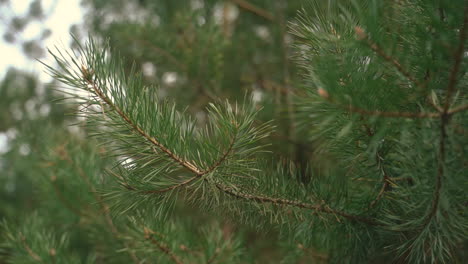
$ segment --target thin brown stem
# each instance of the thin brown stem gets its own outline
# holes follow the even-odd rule
[[[49,251],[49,254],[52,260],[52,264],[55,264],[57,262],[56,259],[56,252],[55,248],[51,248]]]
[[[110,107],[135,130],[142,136],[160,150],[167,154],[172,159],[196,175],[194,177],[201,177],[207,173],[211,172],[214,169],[210,169],[203,171],[197,167],[192,163],[181,158],[172,152],[157,140],[143,131],[143,129],[136,124],[118,107],[100,90],[90,77],[87,69],[83,68],[82,70],[84,78],[91,87],[93,92]],[[232,188],[216,182],[216,187],[227,194],[240,198],[263,203],[271,203],[279,205],[287,205],[307,209],[311,209],[318,211],[335,215],[341,216],[350,220],[357,221],[373,225],[380,225],[372,219],[370,219],[350,214],[340,211],[331,209],[327,206],[309,204],[298,201],[254,195],[242,193],[237,191]],[[215,165],[220,163],[226,159],[227,156],[232,149],[232,143],[226,152]],[[178,185],[169,188],[177,188]]]
[[[418,113],[408,112],[391,112],[376,110],[367,110],[363,109],[350,105],[346,107],[345,108],[350,112],[357,113],[359,114],[373,116],[377,116],[395,118],[436,118],[440,117],[441,113],[426,112],[428,113],[422,112]]]
[[[220,183],[215,183],[216,187],[220,190],[229,195],[242,199],[247,200],[251,200],[260,203],[269,203],[277,205],[283,205],[306,209],[310,209],[315,211],[320,212],[331,214],[343,217],[349,220],[361,222],[372,225],[380,225],[372,219],[366,218],[340,211],[332,209],[328,206],[323,204],[319,205],[306,203],[300,201],[292,200],[270,197],[262,195],[255,195],[244,193],[233,188]]]
[[[224,153],[214,164],[204,171],[203,172],[201,176],[208,174],[215,170],[218,167],[225,161],[232,151],[232,150],[237,138],[237,127],[235,132],[227,149]]]
[[[159,250],[171,258],[172,261],[177,264],[181,264],[183,263],[179,258],[179,257],[174,254],[169,247],[160,242],[155,239],[153,235],[153,231],[146,227],[144,229],[145,239],[149,240],[152,244],[156,246]]]
[[[468,109],[468,104],[464,104],[466,105],[461,105],[457,107],[451,109],[446,112],[450,115],[455,113],[464,111]]]
[[[26,241],[26,237],[21,233],[20,234],[20,238],[23,245],[25,249],[31,258],[32,258],[37,262],[43,263],[43,262],[42,258],[33,251],[29,246]]]
[[[468,24],[468,2],[466,2],[464,10],[464,19],[463,24],[460,30],[459,43],[457,50],[455,54],[455,59],[450,73],[449,82],[447,86],[447,94],[445,99],[445,103],[443,108],[443,112],[440,117],[440,133],[438,153],[438,167],[436,176],[436,180],[434,192],[430,210],[424,222],[423,227],[426,227],[431,221],[436,214],[438,210],[444,176],[445,174],[446,150],[447,133],[446,128],[449,122],[451,115],[457,111],[450,113],[449,109],[451,102],[458,80],[458,75],[463,55],[467,32]],[[456,109],[459,111],[464,110],[464,106],[462,106],[461,110]]]
[[[355,27],[355,32],[359,40],[365,40],[367,44],[375,53],[394,66],[397,70],[399,72],[409,80],[417,86],[422,87],[422,84],[405,69],[403,67],[399,61],[391,56],[385,53],[385,51],[368,37],[368,36],[362,28],[358,26]]]
[[[442,186],[442,180],[444,176],[445,170],[446,146],[446,140],[447,136],[446,131],[446,124],[447,126],[449,116],[445,114],[441,119],[440,130],[439,149],[438,165],[436,177],[436,182],[432,201],[430,210],[428,214],[425,218],[422,228],[426,227],[430,223],[432,219],[436,214],[438,209],[440,197]]]
[[[270,21],[274,21],[275,19],[273,14],[263,9],[252,4],[245,0],[231,0],[232,2],[236,4],[241,8],[257,15]]]
[[[288,4],[287,1],[283,3],[277,3],[280,7],[278,11],[280,13],[279,17],[280,27],[281,45],[282,55],[283,81],[284,89],[286,89],[285,99],[287,107],[288,125],[288,137],[295,141],[296,139],[296,131],[293,101],[292,96],[292,91],[289,68],[289,46],[287,43],[287,30],[286,26],[287,22],[284,14]],[[293,145],[289,145],[291,153],[297,152]]]
[[[207,264],[211,264],[214,263],[214,262],[219,255],[221,251],[219,248],[216,248],[215,252],[214,253],[210,258],[209,260],[208,258]]]
[[[453,66],[450,74],[449,81],[447,88],[447,94],[446,99],[444,105],[444,112],[447,112],[450,106],[455,90],[458,80],[458,76],[463,57],[466,39],[467,38],[468,18],[468,2],[466,2],[464,9],[464,17],[463,24],[460,30],[459,41],[457,49],[455,53],[455,58]]]
[[[163,193],[174,190],[189,184],[197,179],[201,178],[200,177],[199,175],[196,175],[180,183],[176,184],[173,185],[163,189],[159,189],[151,190],[143,192],[144,194],[148,194]]]
[[[436,110],[441,113],[442,111],[443,113],[443,108],[436,104],[430,99],[427,100],[430,105]]]
[[[375,199],[370,205],[371,208],[375,206],[377,203],[383,196],[386,191],[390,189],[391,183],[390,177],[385,173],[384,173],[382,181],[383,183],[381,188],[378,194]]]
[[[196,174],[197,175],[202,175],[203,172],[192,163],[189,161],[185,160],[174,153],[162,144],[156,139],[148,134],[139,126],[135,123],[117,106],[104,94],[90,78],[85,79],[92,88],[94,93],[103,101],[116,112],[117,112],[120,117],[129,125],[142,136],[151,143],[158,149],[165,153],[167,156],[179,164],[183,167]],[[86,68],[81,71],[87,72]],[[83,76],[87,76],[84,73]]]
[[[182,182],[163,189],[159,189],[155,190],[145,191],[144,194],[148,194],[163,193],[182,187],[189,184],[203,176],[212,172],[224,162],[232,151],[235,141],[236,141],[237,133],[235,133],[231,140],[231,141],[228,148],[218,160],[211,166],[208,169],[204,170],[199,176],[198,174]],[[136,189],[130,186],[127,186],[127,189],[135,190]]]

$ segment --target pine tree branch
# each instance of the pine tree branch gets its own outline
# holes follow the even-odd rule
[[[183,264],[183,263],[179,258],[179,257],[174,254],[170,249],[170,248],[155,239],[153,235],[154,232],[148,228],[146,227],[144,227],[144,229],[145,239],[149,240],[152,244],[156,246],[160,251],[169,256],[174,263],[179,264]]]
[[[82,68],[83,76],[87,82],[92,88],[93,92],[103,101],[110,107],[129,125],[142,136],[148,141],[153,144],[156,148],[167,154],[167,156],[179,164],[183,167],[196,174],[201,176],[203,172],[199,169],[192,163],[180,157],[174,153],[162,144],[156,139],[148,134],[139,126],[135,123],[117,106],[113,103],[91,79],[92,76],[89,75],[89,70]]]
[[[296,125],[292,98],[291,75],[289,71],[289,60],[288,47],[286,35],[287,35],[287,31],[286,26],[287,24],[284,13],[288,6],[287,2],[279,4],[282,5],[282,9],[279,10],[280,15],[279,15],[281,42],[282,63],[283,75],[283,82],[284,88],[287,92],[285,95],[285,99],[287,107],[288,123],[288,137],[295,141],[296,141]],[[297,152],[293,145],[290,145],[290,153]]]
[[[350,105],[346,107],[342,107],[344,108],[350,112],[356,113],[364,115],[375,116],[383,117],[396,118],[436,118],[440,117],[441,113],[425,112],[416,113],[410,112],[391,112],[375,110],[367,110],[363,109]]]
[[[220,158],[209,168],[205,170],[199,175],[198,174],[182,182],[163,189],[159,189],[142,192],[145,194],[149,194],[162,193],[174,190],[175,189],[185,186],[198,179],[205,175],[209,174],[222,164],[227,158],[232,151],[233,146],[236,140],[237,134],[238,133],[235,133],[232,139],[228,148]],[[136,190],[136,189],[130,186],[127,186],[127,189]]]
[[[147,140],[164,152],[171,158],[196,175],[194,177],[182,183],[166,188],[167,190],[171,190],[187,184],[195,179],[195,177],[201,177],[207,173],[211,172],[216,166],[212,166],[209,170],[203,171],[191,163],[177,156],[155,139],[147,134],[137,125],[103,93],[91,79],[86,69],[82,69],[83,75],[88,83],[92,88],[95,94],[116,112],[134,129]],[[217,188],[228,194],[244,199],[270,203],[288,205],[308,209],[312,209],[323,212],[342,216],[351,220],[355,220],[374,225],[379,225],[374,220],[352,215],[344,212],[332,210],[331,208],[283,199],[252,195],[234,191],[233,189],[221,184],[217,183]],[[219,161],[214,164],[218,166],[223,161],[224,161],[231,150],[234,140],[232,140],[230,146],[223,156],[221,157]],[[155,191],[148,191],[151,193],[159,193],[156,189]]]
[[[436,178],[436,183],[430,210],[422,226],[426,227],[431,221],[436,214],[438,209],[445,170],[446,154],[446,146],[447,134],[446,127],[449,122],[450,116],[449,109],[454,91],[459,78],[458,79],[458,74],[463,56],[468,26],[468,2],[467,0],[464,10],[464,19],[462,27],[460,30],[459,43],[457,50],[455,54],[455,58],[449,79],[449,83],[447,87],[447,93],[443,110],[445,111],[441,114],[440,129],[440,134],[438,154],[438,166]]]
[[[237,132],[238,127],[236,127],[236,131],[233,136],[229,145],[227,149],[224,153],[214,164],[204,171],[200,177],[207,174],[211,173],[213,171],[218,167],[225,161],[232,151],[234,145],[237,139],[237,135],[238,131]]]
[[[245,0],[232,0],[230,1],[236,4],[241,8],[246,10],[257,15],[266,19],[270,21],[274,21],[275,19],[272,13],[269,12],[263,9],[252,4]]]
[[[221,249],[217,248],[216,249],[214,253],[210,258],[209,260],[208,258],[207,264],[210,264],[214,263],[214,262],[219,255],[221,251],[219,250]]]
[[[344,109],[349,112],[356,113],[363,115],[374,116],[394,118],[439,118],[441,115],[441,113],[429,112],[421,112],[417,113],[409,112],[395,112],[375,110],[368,110],[359,108],[354,106],[350,104],[348,106],[344,106],[335,102],[331,96],[326,90],[322,88],[318,88],[317,93],[320,96],[330,103]]]
[[[20,234],[20,238],[21,242],[23,245],[28,254],[37,262],[43,263],[43,262],[42,258],[33,251],[27,243],[26,241],[26,237],[21,233]]]
[[[270,197],[262,195],[254,195],[245,193],[238,191],[233,188],[220,183],[215,183],[215,186],[220,190],[229,195],[242,199],[247,200],[251,200],[260,203],[270,203],[276,205],[283,205],[295,207],[305,209],[311,209],[315,211],[320,212],[341,216],[349,220],[354,221],[365,223],[371,225],[382,225],[372,219],[366,218],[340,211],[331,209],[328,205],[318,205],[306,203],[298,201],[278,198]]]
[[[196,175],[180,183],[176,184],[173,185],[166,188],[146,191],[142,192],[145,194],[150,194],[163,193],[174,190],[189,184],[194,181],[200,178],[202,176]],[[131,186],[132,190],[136,190],[136,189],[132,187]]]
[[[224,153],[214,164],[200,174],[196,174],[196,175],[180,183],[176,184],[173,185],[163,189],[158,189],[146,191],[142,192],[145,194],[158,194],[163,193],[174,190],[189,184],[205,175],[206,175],[212,172],[224,162],[232,151],[235,141],[236,143],[237,135],[237,129],[236,132],[232,138],[227,150]],[[131,190],[136,191],[137,189],[127,184],[124,185],[127,189]],[[121,180],[123,180],[119,176],[112,172],[111,173],[116,176]]]
[[[180,184],[169,187],[167,190],[171,190],[185,185],[193,181],[195,177],[201,177],[207,173],[211,172],[217,166],[225,160],[232,148],[233,140],[230,146],[223,156],[211,167],[207,170],[204,171],[196,166],[192,163],[183,159],[175,154],[156,139],[148,134],[128,117],[118,106],[114,104],[110,98],[106,96],[93,80],[93,73],[83,67],[81,67],[82,76],[94,94],[114,111],[131,127],[148,141],[154,145],[158,149],[165,153],[170,158],[191,172],[195,174],[194,177]],[[238,192],[222,184],[216,183],[216,187],[222,191],[228,194],[236,197],[263,203],[271,203],[281,205],[286,205],[298,207],[298,208],[311,209],[322,212],[341,216],[350,220],[357,221],[373,225],[381,225],[374,220],[331,209],[328,206],[308,204],[297,201],[261,196],[257,196]],[[158,191],[154,191],[156,194]]]
[[[464,13],[464,17],[463,24],[460,30],[459,41],[457,49],[455,53],[455,60],[450,74],[449,81],[447,88],[447,94],[443,110],[446,114],[450,106],[451,102],[458,80],[458,76],[464,53],[465,44],[467,36],[468,22],[468,2],[465,1]]]
[[[461,105],[457,107],[451,109],[446,112],[450,115],[451,115],[458,112],[464,111],[468,109],[468,104],[464,104],[466,105]]]
[[[382,181],[382,186],[377,196],[371,203],[369,207],[371,208],[375,206],[379,200],[383,197],[384,193],[390,189],[391,184],[391,180],[386,171],[383,164],[383,159],[378,151],[376,154],[376,158],[378,165],[379,168],[383,176]]]
[[[441,120],[440,128],[439,151],[438,166],[436,180],[436,184],[430,212],[427,216],[425,222],[422,226],[425,226],[430,223],[431,219],[435,216],[439,205],[440,195],[442,187],[442,179],[444,176],[445,165],[446,155],[446,140],[447,136],[446,131],[446,126],[448,122],[449,117],[448,115],[444,115]]]
[[[365,40],[367,45],[377,54],[381,57],[386,61],[393,65],[397,70],[399,72],[418,87],[423,87],[421,83],[415,78],[406,70],[403,67],[399,61],[384,52],[384,50],[374,42],[372,41],[361,27],[357,26],[355,28],[355,32],[357,36],[358,40]]]

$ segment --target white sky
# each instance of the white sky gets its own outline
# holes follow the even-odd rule
[[[43,21],[29,23],[25,29],[21,34],[21,39],[31,39],[41,33],[44,26],[52,31],[52,34],[44,41],[45,47],[52,48],[55,46],[68,48],[71,38],[69,32],[70,26],[82,22],[83,12],[80,6],[80,0],[42,0],[42,4],[45,14],[49,11],[51,6],[55,4],[55,8],[51,14]],[[19,45],[6,43],[1,37],[0,42],[0,80],[2,80],[8,68],[11,66],[36,74],[44,83],[52,80],[44,71],[43,66],[37,61],[28,59],[22,54],[22,49]],[[0,7],[0,33],[4,35],[7,21],[13,14],[22,15],[29,11],[28,10],[31,0],[10,0],[9,6]],[[8,141],[9,137],[8,133],[0,133],[0,154],[8,150]],[[47,57],[40,59],[46,62],[53,62],[52,58],[47,53]],[[0,168],[2,167],[0,159]]]
[[[55,46],[68,48],[71,39],[69,32],[70,26],[82,22],[83,12],[80,6],[80,0],[42,0],[43,9],[46,14],[54,4],[56,5],[51,14],[42,21],[29,23],[25,30],[21,33],[22,39],[30,39],[40,34],[43,27],[50,29],[53,33],[44,41],[45,47],[52,48]],[[46,82],[51,80],[49,76],[45,73],[42,65],[36,61],[27,59],[23,54],[20,46],[4,42],[2,37],[0,41],[0,52],[1,56],[0,65],[0,80],[3,79],[5,73],[9,66],[14,66],[17,68],[37,74],[41,80]],[[10,0],[9,7],[3,8],[0,16],[4,15],[10,18],[12,14],[25,14],[28,10],[31,0]],[[47,57],[40,59],[47,62],[53,62],[47,53]],[[0,31],[3,35],[6,21],[3,18],[3,29]]]

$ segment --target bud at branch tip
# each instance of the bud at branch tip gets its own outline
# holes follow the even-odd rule
[[[364,29],[360,28],[362,27],[356,26],[355,28],[355,32],[357,36],[358,40],[363,40],[367,38],[367,34],[365,33]]]

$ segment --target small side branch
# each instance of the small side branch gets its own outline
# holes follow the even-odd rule
[[[446,99],[444,105],[444,112],[447,112],[451,103],[452,98],[455,91],[456,85],[458,81],[458,76],[460,69],[461,64],[463,57],[465,44],[467,36],[468,20],[468,3],[466,3],[464,9],[464,17],[463,24],[460,30],[459,41],[457,49],[455,53],[455,58],[453,66],[450,74],[449,81],[447,88],[447,94]]]
[[[358,107],[351,105],[345,106],[335,102],[328,92],[322,88],[318,88],[317,94],[330,103],[336,105],[337,107],[344,108],[346,111],[363,115],[383,117],[396,118],[439,118],[442,114],[438,112],[416,112],[418,113],[410,112],[393,112],[389,111],[371,110],[362,109]]]
[[[37,262],[43,263],[43,262],[42,258],[33,251],[29,246],[26,241],[26,237],[21,233],[20,234],[20,238],[23,245],[25,249],[31,258],[32,258]]]
[[[87,82],[92,88],[93,92],[103,101],[110,107],[130,126],[138,133],[157,148],[166,154],[170,158],[176,162],[190,171],[198,175],[202,175],[202,171],[189,161],[185,160],[174,153],[162,144],[156,139],[148,134],[139,126],[135,123],[117,106],[102,92],[92,80],[87,73],[89,71],[86,69],[82,69],[83,76]]]
[[[270,21],[274,21],[275,19],[272,13],[271,13],[252,4],[245,0],[230,0],[241,8],[246,10],[257,15]]]
[[[446,112],[450,115],[455,113],[464,111],[468,109],[468,104],[464,104],[466,105],[462,105],[451,109]]]
[[[219,255],[221,251],[219,248],[216,248],[215,252],[214,253],[207,262],[207,264],[211,264],[214,263],[214,262]]]
[[[422,87],[422,84],[405,69],[403,67],[399,61],[384,52],[382,48],[372,41],[361,27],[357,26],[355,28],[355,32],[359,40],[364,40],[367,44],[375,53],[394,66],[397,70],[399,72],[409,80],[417,86]]]
[[[171,251],[169,247],[160,242],[155,239],[153,235],[154,233],[153,231],[146,227],[144,229],[145,239],[149,240],[152,244],[156,246],[159,250],[171,258],[172,261],[177,264],[183,264],[183,263],[179,258],[178,256],[177,256]]]
[[[187,185],[199,178],[198,174],[180,183],[170,186],[166,188],[162,189],[151,190],[143,192],[145,194],[150,194],[163,193],[177,189]],[[129,186],[126,188],[130,188],[129,187],[133,190],[136,190],[132,187]]]
[[[445,175],[446,149],[447,133],[446,128],[449,122],[451,114],[467,109],[465,105],[450,111],[449,109],[458,79],[458,75],[464,51],[464,48],[467,36],[468,20],[468,1],[464,8],[464,17],[463,24],[460,30],[459,43],[457,50],[455,54],[455,59],[450,73],[449,82],[447,86],[447,93],[443,109],[440,118],[440,135],[438,153],[438,167],[434,192],[430,210],[424,222],[423,227],[427,226],[431,222],[432,218],[436,215],[439,205],[444,175]]]
[[[378,166],[383,176],[382,181],[382,186],[377,196],[374,201],[372,201],[369,207],[371,208],[375,206],[379,200],[383,197],[384,193],[390,189],[392,184],[391,180],[386,171],[383,164],[383,159],[377,151],[377,158],[376,156]]]
[[[332,209],[325,205],[320,205],[310,204],[298,201],[278,198],[264,196],[262,195],[254,195],[245,193],[238,191],[233,188],[220,183],[215,183],[216,187],[223,192],[229,195],[242,199],[254,201],[260,203],[269,203],[277,205],[283,205],[306,209],[311,209],[315,211],[320,212],[336,215],[346,218],[353,221],[362,222],[371,225],[380,225],[372,219],[366,218],[340,211]]]
[[[236,131],[232,138],[230,143],[227,149],[224,153],[214,164],[204,171],[203,171],[201,176],[208,174],[215,170],[218,167],[225,161],[232,151],[233,149],[233,147],[237,139],[237,129],[236,127]]]
[[[395,118],[436,118],[440,117],[440,113],[436,113],[428,112],[429,113],[422,112],[418,113],[406,112],[391,112],[375,110],[372,110],[374,111],[362,109],[351,105],[345,108],[350,112],[361,114],[363,115],[376,116]]]

